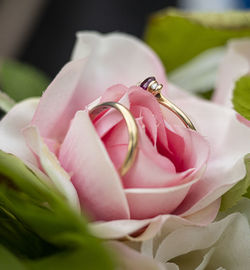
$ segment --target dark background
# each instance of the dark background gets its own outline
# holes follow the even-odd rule
[[[171,6],[174,7],[177,1],[171,0],[170,1],[164,0],[101,0],[50,0],[45,7],[39,20],[35,27],[33,32],[21,53],[20,60],[31,64],[41,69],[52,78],[57,74],[60,69],[70,58],[71,53],[75,40],[75,33],[80,30],[96,30],[104,33],[112,31],[122,31],[142,38],[144,29],[147,19],[152,12]]]

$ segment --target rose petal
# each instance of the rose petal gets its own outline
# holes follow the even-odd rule
[[[129,109],[135,118],[140,118],[146,127],[148,134],[151,138],[153,140],[153,144],[156,144],[156,136],[158,143],[162,145],[166,148],[168,148],[168,142],[164,125],[164,121],[161,112],[160,107],[154,96],[138,87],[132,87],[129,89],[124,86],[120,85],[116,85],[108,89],[104,94],[100,102],[103,102],[113,100],[120,103]],[[97,130],[100,137],[102,137],[108,133],[114,126],[120,122],[123,118],[120,114],[113,110],[107,112],[95,122],[95,126]]]
[[[250,129],[236,120],[234,111],[217,105],[210,102],[204,101],[197,99],[188,99],[184,100],[176,101],[181,108],[195,119],[197,130],[206,137],[211,147],[211,152],[206,173],[202,179],[191,188],[190,192],[180,207],[174,214],[179,214],[188,215],[197,211],[198,211],[218,198],[244,177],[246,172],[243,157],[248,153],[250,153]]]
[[[145,123],[148,129],[148,131],[152,131],[154,133],[153,137],[156,137],[157,133],[158,141],[167,148],[167,141],[165,129],[164,122],[160,108],[159,104],[153,95],[143,90],[139,87],[135,87],[135,86],[128,88],[122,85],[115,85],[105,91],[99,103],[110,101],[114,101],[120,103],[129,109],[135,118],[142,118]],[[100,137],[102,137],[114,126],[122,120],[122,116],[115,111],[110,111],[101,117],[95,122],[95,126],[97,130]],[[157,132],[152,130],[152,129],[155,124],[157,127]],[[154,121],[151,120],[153,115]],[[143,116],[143,112],[145,114],[143,118]]]
[[[129,218],[129,211],[128,206],[119,175],[118,174],[109,158],[109,157],[92,124],[86,111],[78,111],[75,116],[72,122],[69,130],[61,147],[59,155],[59,159],[62,165],[69,173],[73,173],[71,180],[77,190],[81,204],[84,210],[95,218],[101,220],[122,219]]]
[[[157,234],[150,238],[149,238],[147,234],[146,237],[142,235],[138,237],[139,239],[143,237],[144,241],[141,246],[141,251],[146,254],[150,256],[155,256],[155,251],[151,248],[154,247],[158,247],[165,238],[168,235],[172,232],[184,226],[196,226],[201,227],[205,226],[210,223],[214,220],[218,212],[220,205],[220,200],[216,200],[218,201],[211,204],[211,205],[203,209],[197,214],[191,215],[191,216],[184,219],[177,216],[170,216],[170,218],[167,218],[165,222],[159,227],[158,232],[156,229]],[[167,216],[162,216],[163,218]],[[130,239],[133,240],[135,239]]]
[[[124,187],[159,187],[179,184],[187,175],[203,166],[207,159],[208,152],[208,148],[205,141],[198,133],[182,128],[181,135],[185,138],[185,142],[180,136],[173,132],[166,130],[159,104],[153,95],[137,87],[131,87],[129,91],[120,87],[122,86],[118,86],[109,89],[104,94],[104,101],[106,95],[120,98],[124,91],[128,92],[130,105],[129,106],[130,110],[135,118],[139,118],[140,141],[138,154],[136,163],[123,178]],[[118,169],[121,166],[126,154],[128,141],[127,129],[123,123],[118,124],[121,118],[115,118],[117,112],[113,111],[112,117],[102,117],[98,121],[99,126],[108,127],[110,132],[106,134],[107,130],[104,131],[106,135],[102,138],[113,162]],[[172,159],[176,156],[183,157],[178,160],[179,166],[177,168],[186,172],[175,174],[175,170],[169,158],[163,157],[164,154],[168,155],[168,149],[162,150],[168,147],[167,132],[171,135],[172,152],[173,150]],[[152,138],[153,142],[148,139],[148,135]],[[157,153],[161,147],[161,154]],[[156,134],[158,146],[156,146]]]
[[[105,239],[118,239],[126,237],[130,240],[135,241],[142,241],[150,239],[154,237],[162,228],[165,224],[170,225],[174,228],[178,226],[187,225],[192,225],[193,223],[177,216],[167,215],[161,215],[151,219],[137,220],[129,219],[131,220],[118,220],[103,222],[95,222],[89,223],[89,228],[94,235],[100,238]],[[137,235],[131,236],[137,232]],[[140,230],[144,228],[143,232]]]
[[[167,130],[168,134],[168,140],[169,148],[170,152],[169,157],[175,165],[177,172],[183,172],[191,168],[198,169],[204,165],[208,160],[210,151],[209,144],[201,134],[197,132],[187,128],[183,126],[175,125],[173,130],[175,131]]]
[[[223,170],[221,167],[223,166],[223,160],[220,165],[210,163],[204,176],[199,182],[192,187],[188,195],[177,210],[173,213],[175,214],[184,216],[189,215],[195,213],[223,195],[225,193],[235,184],[244,177],[246,172],[244,163],[243,158],[238,161],[236,165],[227,170]],[[222,172],[218,175],[218,171]],[[221,182],[218,181],[221,180]]]
[[[94,123],[96,130],[99,135],[100,139],[101,138],[107,134],[114,126],[122,120],[123,120],[123,116],[117,110],[111,109],[106,112],[96,121]],[[114,85],[106,90],[101,98],[99,103],[107,102],[111,101],[116,102],[118,102],[124,106],[129,110],[130,108],[130,104],[128,96],[128,91],[130,90],[126,87],[122,85]]]
[[[158,153],[156,148],[152,144],[143,131],[140,131],[138,151],[136,159],[133,165],[128,172],[123,178],[124,187],[159,187],[166,186],[172,181],[176,180],[177,176],[179,178],[185,177],[183,176],[187,174],[190,174],[190,172],[186,172],[181,175],[176,176],[174,167],[170,160],[163,156]],[[128,145],[128,140],[127,129],[124,123],[122,122],[112,129],[112,132],[103,138],[106,147],[111,159],[117,168],[121,166],[126,154]]]
[[[59,162],[56,157],[49,149],[42,139],[37,128],[33,126],[25,128],[24,133],[27,143],[32,150],[38,157],[41,165],[44,170],[50,178],[56,188],[64,195],[66,199],[73,208],[74,209],[79,212],[80,206],[76,190],[75,189],[70,180],[70,175],[64,171],[64,169],[60,166]]]
[[[125,34],[114,33],[106,35],[102,35],[94,32],[83,32],[78,34],[78,39],[73,59],[82,59],[80,60],[71,62],[66,65],[57,76],[47,89],[41,99],[40,103],[33,120],[33,124],[37,126],[42,136],[57,139],[62,142],[72,118],[77,111],[85,108],[85,106],[103,94],[106,89],[114,84],[121,83],[128,86],[134,85],[139,81],[153,74],[165,84],[165,76],[163,67],[160,61],[154,52],[142,42],[138,39]]]
[[[250,120],[248,120],[242,116],[238,114],[236,115],[238,116],[236,116],[239,121],[249,127],[250,127]]]
[[[193,224],[206,225],[214,221],[219,211],[221,203],[221,198],[219,198],[213,202],[209,205],[194,213],[188,216],[185,216],[184,218],[192,222]]]
[[[158,215],[161,215],[173,212],[177,207],[183,200],[187,194],[191,186],[186,186],[186,188],[181,188],[180,190],[169,187],[167,191],[166,188],[161,188],[157,190],[155,189],[126,189],[125,191],[129,205],[130,209],[131,217],[133,219],[140,219],[151,218]]]
[[[144,241],[155,238],[159,233],[161,231],[163,235],[169,233],[183,226],[190,225],[204,226],[213,221],[218,211],[219,203],[219,199],[218,201],[213,203],[199,212],[199,216],[197,215],[191,215],[186,218],[181,217],[173,215],[160,215],[151,219],[137,220],[129,219],[131,220],[118,220],[103,222],[95,222],[89,223],[89,227],[93,234],[100,238],[105,239],[120,239],[125,237],[131,241],[138,241],[136,242]]]
[[[155,117],[157,128],[157,137],[158,143],[162,144],[164,147],[168,149],[168,143],[167,136],[165,128],[164,119],[161,110],[161,108],[158,102],[154,96],[150,93],[146,91],[144,91],[139,87],[131,87],[130,90],[129,97],[131,110],[135,118],[142,117],[141,112],[138,114],[135,113],[139,111],[134,111],[133,108],[135,109],[138,107],[145,107],[145,108],[150,110]],[[147,121],[147,119],[145,119],[144,123],[148,130],[151,128],[146,125],[146,122],[151,125],[153,121]],[[146,117],[147,115],[143,116]]]
[[[159,154],[158,150],[152,144],[143,130],[140,125],[138,125],[140,133],[139,139],[138,153],[134,165],[123,178],[123,184],[125,188],[146,188],[167,187],[186,183],[194,178],[196,173],[204,166],[208,158],[208,153],[209,149],[207,143],[198,133],[190,131],[185,128],[182,128],[182,132],[185,136],[185,141],[184,145],[186,145],[180,152],[174,153],[179,156],[179,167],[184,168],[184,170],[176,173],[173,163],[169,158]],[[112,129],[113,130],[102,139],[113,162],[118,169],[121,166],[126,154],[128,141],[127,129],[124,123],[121,123]],[[173,144],[176,140],[170,142]]]
[[[147,270],[171,270],[168,268],[166,269],[164,264],[160,263],[159,263],[151,258],[140,253],[130,248],[124,244],[120,242],[116,241],[110,241],[106,243],[107,247],[112,249],[119,263],[119,269],[124,270],[136,270],[140,269]]]
[[[174,187],[162,188],[135,188],[125,189],[125,194],[126,194],[130,210],[131,218],[136,219],[141,219],[150,218],[159,215],[168,214],[173,212],[181,203],[188,193],[190,188],[194,183],[198,181],[203,173],[204,169],[201,169],[199,173],[196,174],[196,178],[193,178],[193,176],[190,176],[190,180],[185,184],[179,185]]]
[[[22,129],[27,126],[30,122],[33,116],[39,101],[39,99],[34,98],[28,99],[19,103],[12,108],[0,122],[0,149],[8,153],[14,154],[21,159],[27,164],[31,164],[35,167],[39,166],[38,165],[36,158],[27,146],[25,139],[22,133]]]
[[[45,91],[41,99],[33,119],[32,124],[38,127],[42,137],[48,137],[60,141],[62,141],[69,126],[71,120],[77,110],[84,109],[87,104],[97,98],[97,95],[91,91],[86,91],[86,89],[83,81],[82,74],[86,65],[86,59],[81,59],[83,60],[67,63]]]
[[[201,262],[201,266],[205,263],[204,250],[207,255],[206,262],[207,268],[216,269],[219,267],[223,267],[226,269],[247,269],[250,262],[249,252],[250,250],[250,239],[249,235],[250,229],[246,217],[238,213],[235,213],[220,221],[210,224],[206,227],[199,228],[195,226],[188,226],[178,229],[167,236],[156,249],[155,260],[159,262],[166,262],[170,260],[178,264],[181,269],[189,265],[191,269],[204,269],[200,267],[196,268]],[[210,250],[210,255],[206,252]],[[216,252],[212,251],[216,248]]]
[[[96,79],[95,86],[103,87],[98,91],[103,91],[112,85],[119,83],[128,86],[134,85],[147,77],[154,75],[159,81],[165,85],[165,72],[162,64],[158,57],[150,47],[149,47],[143,42],[137,38],[123,33],[112,33],[104,35],[96,32],[85,31],[77,33],[77,41],[74,49],[72,58],[73,60],[78,59],[85,58],[86,54],[90,55],[88,63],[88,68],[87,72],[90,78],[94,75],[93,79]]]
[[[108,88],[107,89],[102,95],[100,101],[100,103],[112,101],[115,102],[120,102],[120,101],[123,97],[123,96],[127,94],[129,90],[129,88],[124,85],[120,84],[116,84]]]
[[[39,169],[39,165],[36,158],[27,146],[25,139],[23,135],[22,131],[30,122],[33,116],[39,101],[36,97],[31,99],[27,99],[15,105],[5,116],[0,123],[0,149],[8,153],[10,153],[18,157],[36,174],[39,179],[41,179],[48,184],[50,184],[50,179]]]
[[[158,127],[155,115],[153,114],[151,110],[143,106],[136,106],[132,108],[131,107],[131,111],[135,118],[136,117],[138,120],[139,123],[139,120],[148,137],[152,143],[152,145],[156,147],[157,143],[157,131]],[[166,143],[167,145],[167,141],[166,139]]]
[[[220,214],[220,221],[215,223],[210,224],[206,227],[200,227],[184,224],[179,226],[172,221],[172,226],[168,222],[162,227],[160,232],[152,239],[143,242],[140,249],[143,255],[153,258],[159,262],[165,262],[169,261],[173,262],[182,269],[188,268],[193,269],[200,270],[208,268],[214,269],[222,266],[226,269],[231,269],[232,267],[236,269],[245,269],[249,264],[250,237],[248,237],[249,233],[250,209],[250,200],[245,198],[241,200],[238,204],[228,211]],[[241,212],[243,215],[234,212]],[[229,214],[234,213],[233,216]]]

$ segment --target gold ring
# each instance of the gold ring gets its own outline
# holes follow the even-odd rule
[[[158,102],[167,108],[171,111],[183,122],[186,127],[192,129],[192,130],[196,130],[193,124],[186,114],[174,104],[166,98],[161,94],[161,90],[163,86],[164,85],[160,84],[157,82],[155,77],[149,77],[147,78],[138,85],[145,90],[146,90],[153,94],[156,98]]]
[[[102,112],[110,108],[114,108],[115,109],[121,113],[126,123],[128,131],[129,139],[128,146],[128,150],[124,161],[120,169],[119,170],[121,176],[123,176],[126,174],[133,164],[135,160],[137,152],[138,140],[138,128],[135,119],[127,108],[121,104],[116,102],[105,102],[100,104],[99,104],[91,109],[89,112],[90,117],[92,121]]]

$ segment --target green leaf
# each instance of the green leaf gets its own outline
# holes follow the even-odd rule
[[[15,246],[21,246],[22,251],[29,244],[30,250],[24,250],[28,253],[17,252],[12,246],[11,249],[20,258],[27,257],[26,262],[28,269],[82,269],[83,265],[88,269],[105,269],[110,270],[114,269],[113,260],[111,260],[110,255],[102,246],[100,241],[89,234],[85,225],[79,217],[75,217],[74,212],[70,213],[61,206],[54,205],[52,210],[45,206],[36,204],[32,201],[13,190],[1,187],[0,192],[0,204],[13,214],[16,219],[21,221],[22,226],[28,230],[26,238],[21,237],[20,232],[15,230],[8,236]],[[30,241],[36,238],[41,240],[34,245],[34,241]],[[1,223],[0,227],[1,231],[3,226]],[[1,238],[0,243],[4,244]]]
[[[244,160],[246,168],[246,176],[234,186],[226,193],[222,196],[221,206],[220,210],[223,211],[224,211],[234,206],[243,196],[246,197],[250,198],[250,154],[249,154],[245,156]]]
[[[197,92],[196,95],[199,96],[204,99],[211,100],[212,96],[213,96],[214,90],[213,89],[203,92]]]
[[[0,244],[0,269],[9,270],[45,270],[43,269],[50,270],[69,270],[67,269],[78,270],[86,269],[97,270],[101,269],[105,270],[109,270],[112,268],[107,267],[107,263],[102,265],[101,265],[99,260],[104,258],[100,258],[92,249],[93,247],[87,250],[82,248],[82,249],[69,250],[61,252],[55,255],[50,256],[40,259],[35,259],[35,260],[19,258],[2,246]]]
[[[0,109],[4,111],[4,112],[8,112],[15,104],[14,100],[12,99],[6,94],[0,91]]]
[[[36,258],[42,256],[48,255],[55,251],[55,248],[42,239],[37,235],[28,230],[26,226],[22,223],[14,216],[9,212],[1,206],[0,211],[0,243],[11,251],[19,256],[25,256],[32,258]]]
[[[234,108],[237,112],[248,120],[250,120],[250,74],[243,76],[238,80],[236,82],[233,94],[233,98],[232,103],[233,101]]]
[[[29,65],[21,63],[11,60],[6,60],[1,63],[0,70],[0,86],[1,90],[8,94],[12,98],[16,101],[19,101],[29,97],[41,96],[43,91],[46,89],[50,81],[46,75],[40,71]]]
[[[244,12],[238,11],[222,13],[223,14],[207,13],[200,13],[184,12],[172,9],[168,9],[152,15],[147,25],[145,33],[145,40],[155,51],[159,56],[165,65],[167,72],[174,70],[202,52],[208,49],[225,45],[229,39],[235,38],[250,37],[250,12]]]
[[[55,255],[46,257],[41,259],[37,259],[35,260],[19,258],[2,246],[0,244],[0,269],[7,270],[58,270],[70,270],[68,269],[76,270],[89,269],[94,270],[98,270],[102,269],[105,270],[109,270],[112,268],[107,267],[107,263],[100,264],[100,258],[103,262],[103,258],[101,258],[91,249],[94,247],[90,247],[88,250],[81,248],[82,249],[69,250],[61,252]]]
[[[62,252],[52,256],[47,257],[43,259],[30,261],[32,260],[27,261],[26,264],[30,269],[35,270],[56,270],[54,269],[62,270],[66,270],[70,269],[79,270],[85,269],[98,270],[100,269],[105,270],[111,270],[107,257],[103,257],[94,250],[93,251],[93,246],[86,249],[82,249],[84,248],[72,250]]]
[[[48,190],[49,190],[44,181],[38,178],[21,160],[12,154],[8,154],[1,150],[0,151],[0,175],[5,177],[5,179],[8,179],[24,192],[28,195],[41,202],[45,199],[49,199],[50,195]]]
[[[7,270],[27,270],[27,268],[10,252],[2,246],[0,244],[0,269]]]
[[[64,265],[64,269],[80,269],[84,265],[89,266],[85,269],[114,269],[114,264],[109,254],[103,247],[101,241],[90,234],[85,218],[70,207],[64,197],[55,190],[26,167],[21,160],[10,154],[0,151],[0,244],[7,248],[19,258],[27,258],[29,269],[53,269],[53,264],[58,265],[58,269]],[[75,256],[78,258],[77,261],[78,266],[72,267]]]

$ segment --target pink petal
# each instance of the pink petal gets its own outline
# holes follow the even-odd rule
[[[214,221],[219,211],[221,203],[221,198],[218,198],[218,199],[214,201],[209,205],[194,213],[188,216],[185,216],[184,218],[190,221],[194,224],[204,225],[205,226],[210,223]]]
[[[158,142],[162,144],[165,148],[168,148],[168,142],[166,134],[164,121],[160,106],[158,102],[154,96],[150,93],[146,91],[144,91],[139,87],[131,87],[131,91],[129,94],[130,103],[132,114],[133,112],[134,117],[138,118],[142,116],[140,111],[140,113],[136,115],[136,111],[133,111],[133,108],[142,107],[144,107],[150,110],[154,116],[156,121],[155,120],[157,127],[157,138]],[[150,125],[153,124],[151,119],[151,122],[145,114],[144,119],[145,117],[144,122],[147,121],[149,125],[148,130],[150,129]],[[137,112],[138,113],[138,109]]]
[[[132,87],[129,89],[124,86],[120,85],[116,85],[106,90],[100,101],[100,103],[112,100],[113,101],[118,102],[122,104],[130,110],[135,118],[142,118],[144,112],[143,121],[146,121],[148,130],[155,139],[156,142],[156,134],[160,142],[167,147],[167,142],[166,135],[163,118],[161,112],[160,107],[154,96],[138,87]],[[95,123],[96,130],[97,130],[100,137],[102,137],[124,118],[114,110],[110,110],[97,120]],[[152,128],[156,129],[158,130],[153,131]]]
[[[209,223],[214,220],[214,218],[218,211],[218,200],[216,202],[201,210],[198,215],[191,215],[185,218],[173,215],[160,215],[150,219],[136,220],[132,219],[128,220],[118,220],[102,222],[97,222],[89,223],[89,227],[92,233],[96,236],[103,239],[122,239],[125,237],[131,241],[136,241],[138,242],[153,239],[157,234],[160,238],[161,231],[165,236],[165,232],[169,233],[179,228],[184,226],[191,225],[203,226]],[[205,219],[207,223],[203,223]]]
[[[147,128],[147,130],[150,134],[155,144],[157,136],[157,142],[162,144],[166,148],[168,143],[167,139],[164,122],[160,108],[160,107],[154,96],[138,87],[132,87],[129,89],[124,86],[120,85],[115,85],[105,91],[100,101],[100,103],[112,100],[113,101],[118,102],[122,104],[129,109],[135,118],[141,118]],[[102,137],[124,118],[114,110],[110,110],[103,115],[95,122],[95,126],[98,133],[100,137]]]
[[[207,140],[203,137],[198,132],[188,129],[182,125],[183,126],[175,126],[175,131],[168,130],[168,138],[170,153],[170,158],[174,163],[177,171],[180,172],[193,168],[199,169],[200,168],[207,163],[209,156],[210,148]]]
[[[59,155],[59,159],[62,165],[68,172],[73,174],[71,179],[78,193],[81,205],[85,211],[96,219],[101,220],[124,219],[129,217],[129,211],[127,201],[123,189],[120,178],[111,161],[90,120],[87,112],[82,111],[78,111],[75,116],[72,122],[69,130],[61,147]]]
[[[125,187],[155,187],[164,186],[174,175],[170,173],[175,171],[174,167],[170,160],[160,155],[157,150],[152,144],[143,131],[141,130],[139,140],[139,148],[135,163],[129,171],[123,178],[123,183]],[[111,159],[117,168],[121,166],[126,154],[128,145],[128,140],[127,129],[126,125],[122,122],[112,129],[112,132],[103,138],[106,147]],[[142,141],[142,137],[145,142],[144,144]]]
[[[174,181],[180,182],[193,172],[193,170],[188,171],[177,175],[173,172],[174,168],[173,164],[168,160],[159,154],[155,151],[150,151],[150,156],[146,153],[140,148],[139,148],[136,159],[135,164],[131,167],[129,171],[123,178],[123,185],[127,188],[138,188],[143,187],[148,188],[152,188],[168,186]],[[107,150],[113,162],[118,169],[124,160],[127,149],[127,145],[117,145],[115,146],[107,146]]]
[[[235,113],[233,110],[225,108],[209,102],[196,99],[185,99],[187,100],[176,101],[180,108],[196,119],[195,120],[196,126],[198,131],[205,136],[209,143],[211,148],[211,153],[206,172],[200,181],[194,185],[180,207],[176,210],[175,214],[189,215],[198,211],[210,204],[218,198],[244,177],[246,172],[243,157],[250,152],[250,128],[241,124],[235,117]]]
[[[123,116],[120,113],[113,109],[109,109],[109,110],[95,120],[94,124],[97,132],[101,138],[106,134],[118,123],[123,120]],[[99,102],[100,103],[112,101],[114,102],[118,102],[124,106],[128,109],[130,109],[130,102],[128,97],[128,93],[129,89],[125,86],[121,85],[114,85],[106,90],[101,98]]]
[[[100,101],[100,103],[112,101],[115,102],[119,102],[123,97],[125,95],[128,93],[129,88],[124,85],[120,84],[116,84],[108,88],[102,95]]]
[[[165,77],[165,72],[162,63],[154,51],[143,42],[135,37],[127,34],[114,32],[115,33],[103,34],[87,31],[77,33],[77,41],[72,55],[73,60],[84,58],[88,52],[89,57],[88,64],[88,68],[87,72],[90,79],[94,73],[95,84],[101,86],[102,91],[115,84],[119,83],[128,86],[135,85],[142,80],[150,76],[155,75],[158,80],[165,85],[166,80]]]
[[[239,121],[249,127],[250,127],[250,120],[248,120],[242,116],[238,114],[236,115],[238,116],[236,116]]]
[[[133,219],[141,219],[152,218],[159,215],[169,214],[174,211],[177,207],[183,200],[187,194],[190,188],[190,184],[189,186],[178,188],[171,188],[165,189],[167,188],[153,189],[138,189],[140,188],[132,189],[126,189],[125,191],[129,205],[130,209],[131,217]]]
[[[204,171],[204,167],[196,176],[196,178],[190,177],[189,181],[185,184],[173,187],[163,188],[135,188],[125,189],[125,191],[130,209],[131,219],[142,219],[151,218],[158,215],[170,214],[179,206],[184,199],[188,193],[191,186],[199,180]]]
[[[41,99],[33,119],[32,124],[38,127],[42,137],[46,137],[56,139],[61,142],[63,139],[69,126],[70,122],[77,110],[84,109],[86,105],[97,97],[92,91],[86,91],[85,85],[83,81],[82,74],[86,65],[86,59],[81,59],[83,60],[68,63],[59,73],[44,93]]]
[[[148,188],[173,186],[185,183],[194,177],[197,172],[203,167],[207,160],[209,147],[206,142],[198,133],[189,131],[185,128],[182,128],[182,133],[186,135],[184,137],[185,141],[183,145],[187,145],[180,152],[174,153],[179,156],[181,165],[184,170],[176,173],[174,165],[170,159],[160,154],[159,153],[140,126],[138,125],[140,133],[139,148],[136,160],[133,166],[123,178],[124,187],[129,188],[143,187]],[[118,169],[121,166],[126,154],[128,141],[127,129],[124,123],[120,123],[112,129],[113,130],[102,139],[113,162]],[[172,140],[170,144],[174,144]]]
[[[62,141],[70,124],[70,121],[78,110],[84,109],[86,105],[93,101],[98,97],[102,95],[107,88],[115,84],[120,83],[128,86],[134,85],[139,81],[152,74],[165,84],[165,76],[163,67],[160,61],[153,51],[137,38],[124,34],[115,33],[104,35],[92,32],[83,32],[78,34],[78,39],[73,59],[81,59],[81,60],[70,62],[64,67],[47,89],[41,99],[40,103],[33,120],[33,124],[37,126],[42,136]]]
[[[235,81],[245,74],[250,72],[250,39],[239,39],[235,40],[229,42],[227,51],[225,56],[219,68],[218,77],[216,88],[213,98],[215,102],[232,108],[232,97]]]
[[[134,117],[136,117],[141,123],[141,125],[145,131],[145,132],[152,143],[154,147],[155,146],[157,145],[157,132],[158,128],[157,121],[155,116],[150,109],[147,108],[143,106],[136,106],[130,109]],[[167,144],[167,139],[166,141],[166,146]]]

